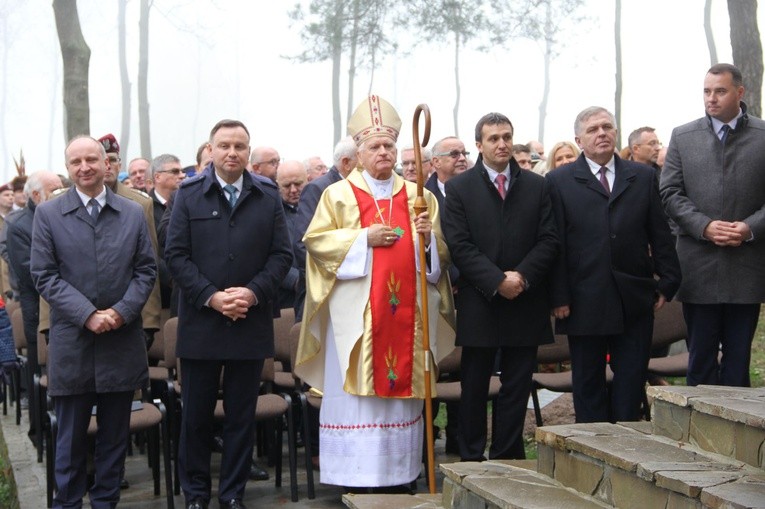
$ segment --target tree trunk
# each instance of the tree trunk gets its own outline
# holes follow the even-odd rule
[[[121,83],[122,107],[122,113],[121,130],[119,134],[120,146],[123,151],[127,151],[130,135],[131,105],[131,84],[129,80],[126,51],[126,12],[127,0],[119,0],[118,5],[118,42],[119,64]]]
[[[763,55],[761,39],[757,23],[757,0],[728,0],[728,9],[730,21],[730,34],[733,59],[734,64],[742,71],[745,90],[744,100],[747,104],[749,113],[757,117],[761,117],[761,99],[763,75]]]
[[[544,27],[545,42],[544,65],[544,81],[543,96],[539,106],[538,139],[544,145],[544,137],[546,117],[546,111],[549,97],[550,87],[550,68],[552,56],[552,38],[554,34],[552,34],[552,11],[551,0],[546,1],[545,28]]]
[[[621,150],[621,144],[620,140],[622,131],[621,126],[621,111],[622,89],[622,63],[621,40],[621,0],[616,0],[615,5],[615,62],[616,66],[615,75],[615,118],[619,135],[616,140],[616,148]]]
[[[704,26],[707,43],[709,49],[711,66],[718,63],[718,59],[716,49],[711,23],[711,10],[712,0],[705,0],[704,13]]]
[[[6,133],[8,132],[5,125],[7,97],[7,92],[9,79],[8,66],[8,50],[11,42],[7,30],[7,17],[2,15],[2,65],[1,69],[2,75],[2,89],[0,92],[0,129],[2,132],[0,135],[0,148],[2,154],[7,157],[9,153],[7,147]]]
[[[138,104],[141,156],[150,160],[152,155],[151,145],[150,122],[148,95],[148,76],[149,30],[149,11],[150,7],[149,0],[141,0],[140,5],[139,34],[139,60],[138,83]]]
[[[76,0],[53,0],[53,7],[63,62],[64,72],[64,110],[67,140],[81,134],[89,134],[89,97],[88,82],[89,62],[91,51],[84,39],[81,29],[77,9]]]
[[[356,70],[356,56],[359,37],[359,31],[358,27],[359,23],[359,0],[353,0],[352,28],[350,44],[351,44],[349,58],[348,81],[346,124],[353,112],[354,106],[354,82]]]
[[[333,147],[341,138],[342,125],[340,105],[340,73],[342,50],[339,44],[333,48],[332,59],[332,96],[333,118],[334,131],[333,132]]]
[[[47,168],[55,168],[59,164],[54,165],[54,153],[57,157],[55,162],[58,163],[59,156],[54,151],[54,137],[57,130],[56,127],[56,114],[59,98],[58,93],[60,82],[60,68],[56,65],[54,68],[52,77],[53,81],[51,85],[50,110],[50,119],[48,133],[48,159]]]
[[[460,95],[459,64],[460,42],[460,35],[458,32],[454,32],[455,38],[454,68],[455,78],[455,102],[453,110],[454,136],[458,138],[459,137],[458,126]]]

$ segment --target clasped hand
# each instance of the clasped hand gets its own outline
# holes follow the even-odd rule
[[[709,223],[704,230],[703,236],[708,240],[721,247],[737,247],[747,240],[751,238],[751,231],[749,227],[746,223],[737,221],[735,222],[729,222],[720,220],[716,220]]]
[[[500,284],[497,291],[501,296],[510,300],[514,299],[524,291],[525,287],[525,279],[519,272],[513,271],[505,271],[505,279]]]
[[[232,287],[214,293],[210,300],[210,307],[234,321],[238,319],[245,318],[249,307],[255,304],[255,295],[249,288],[243,287]]]
[[[106,332],[117,329],[124,324],[124,319],[119,313],[112,308],[104,310],[98,310],[91,314],[85,324],[85,327],[96,334],[100,334]]]
[[[367,242],[370,247],[381,247],[392,246],[398,238],[398,235],[390,226],[382,224],[373,224],[368,227],[367,236]],[[432,228],[432,224],[429,219],[429,213],[426,211],[416,216],[414,220],[415,232],[418,234],[423,234],[425,239],[425,245],[429,246]]]

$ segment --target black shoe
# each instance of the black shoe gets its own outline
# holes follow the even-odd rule
[[[255,461],[253,460],[250,466],[249,479],[258,481],[265,480],[269,480],[269,473],[263,468]]]
[[[240,499],[233,499],[229,501],[220,501],[220,509],[247,509]]]
[[[120,490],[128,489],[130,486],[130,485],[126,478],[124,477],[123,476],[120,480]]]
[[[187,503],[186,508],[187,509],[207,509],[208,507],[208,503],[204,500],[200,498],[194,498]]]

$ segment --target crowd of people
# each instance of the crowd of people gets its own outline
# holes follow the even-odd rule
[[[274,355],[274,318],[289,307],[302,325],[294,372],[322,396],[321,412],[311,418],[318,440],[310,453],[323,481],[351,491],[405,493],[421,471],[427,376],[435,398],[436,369],[425,369],[461,346],[461,401],[448,414],[447,449],[466,461],[481,461],[491,459],[524,458],[522,433],[538,346],[552,342],[554,332],[569,335],[576,422],[639,420],[655,312],[674,297],[681,301],[688,330],[688,384],[748,386],[751,345],[765,291],[765,122],[747,113],[741,71],[727,63],[709,68],[702,87],[706,115],[675,129],[665,149],[651,126],[633,130],[622,153],[616,151],[617,128],[613,113],[602,107],[585,107],[574,120],[573,141],[561,140],[546,155],[541,143],[514,144],[514,125],[504,113],[487,113],[476,122],[474,159],[463,140],[449,135],[427,148],[396,148],[401,121],[393,105],[376,95],[363,100],[348,122],[348,137],[336,143],[330,168],[318,156],[284,161],[275,147],[252,147],[247,125],[237,120],[218,121],[196,153],[196,165],[184,168],[176,154],[131,159],[125,167],[114,135],[74,137],[65,148],[66,176],[40,170],[0,188],[0,286],[4,297],[20,300],[29,354],[27,385],[39,368],[34,354],[38,331],[44,334],[49,347],[47,371],[59,429],[55,465],[55,507],[76,507],[88,492],[92,507],[114,507],[123,483],[129,417],[134,391],[148,385],[147,350],[161,325],[162,310],[178,318],[177,352],[183,411],[178,454],[180,483],[189,509],[207,508],[213,493],[210,466],[212,450],[222,451],[217,497],[222,508],[241,508],[247,479],[268,475],[253,460],[254,418],[264,361]],[[490,377],[499,372],[501,387],[494,409],[494,433],[488,446],[486,401]],[[99,423],[89,472],[87,430],[93,406]],[[426,211],[415,212],[419,158],[422,166]],[[226,414],[221,427],[213,419],[220,390]],[[606,362],[614,379],[606,386]]]

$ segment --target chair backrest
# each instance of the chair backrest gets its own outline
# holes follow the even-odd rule
[[[274,358],[265,358],[264,363],[261,374],[261,380],[260,378],[261,383],[268,382],[273,382],[274,380],[275,367],[274,366]]]
[[[439,376],[446,374],[455,374],[460,372],[462,347],[457,346],[445,357],[438,363]]]
[[[178,318],[174,317],[167,320],[164,325],[163,329],[164,357],[165,366],[169,369],[177,369],[176,349],[177,335],[177,328]]]
[[[655,312],[654,319],[654,326],[652,340],[652,348],[664,347],[673,343],[687,338],[687,330],[682,309],[682,303],[676,301],[672,301],[665,304],[659,311]]]
[[[289,339],[290,331],[295,322],[294,310],[291,308],[280,309],[280,317],[274,319],[274,333],[275,359],[283,363],[290,362],[290,346]]]
[[[24,332],[22,312],[21,307],[16,307],[10,316],[13,337],[16,349],[20,350],[27,347],[27,341]]]
[[[566,335],[556,334],[554,337],[554,343],[542,345],[539,346],[537,350],[537,363],[542,364],[555,364],[565,362],[570,360],[571,356],[568,343],[568,339]]]
[[[154,335],[154,339],[147,353],[149,358],[153,360],[164,360],[164,326],[170,317],[170,309],[162,309],[160,315],[160,328]]]
[[[293,369],[293,376],[298,380],[298,376],[294,376],[294,368],[296,361],[297,351],[299,343],[301,326],[303,324],[300,322],[296,322],[290,330],[289,335],[289,343],[290,357],[289,355],[290,364]]]

